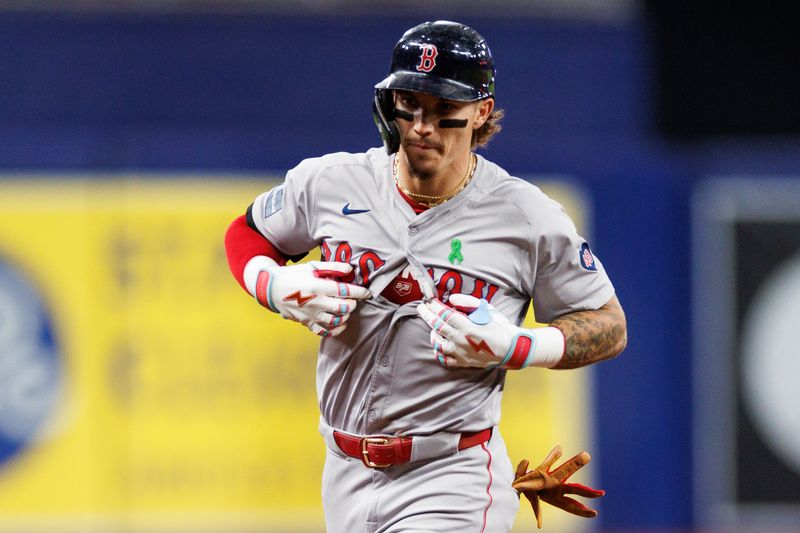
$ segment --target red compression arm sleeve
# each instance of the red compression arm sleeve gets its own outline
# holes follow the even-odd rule
[[[229,226],[225,236],[225,247],[228,265],[234,277],[241,286],[246,290],[243,275],[245,266],[249,260],[258,255],[264,255],[271,258],[281,265],[285,265],[288,258],[279,251],[273,244],[257,231],[251,228],[247,223],[246,216],[242,215],[234,220]]]

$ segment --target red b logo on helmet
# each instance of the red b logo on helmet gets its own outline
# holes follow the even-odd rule
[[[416,69],[422,72],[430,72],[436,66],[435,59],[438,54],[438,51],[435,45],[430,44],[422,45],[422,52],[420,56],[420,62]]]

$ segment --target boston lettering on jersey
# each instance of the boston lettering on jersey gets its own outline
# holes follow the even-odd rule
[[[456,270],[441,268],[427,267],[428,274],[434,281],[438,298],[445,302],[451,294],[458,293],[469,294],[478,298],[483,298],[490,302],[497,292],[499,287],[479,278],[474,278]],[[354,283],[364,286],[369,286],[373,274],[386,263],[375,251],[367,250],[358,257],[353,257],[352,248],[348,242],[344,241],[336,245],[333,251],[326,241],[320,246],[322,259],[326,261],[337,261],[351,264],[355,269],[341,280],[348,283]],[[418,283],[412,276],[408,267],[397,275],[381,294],[392,302],[400,305],[422,299],[423,295]]]

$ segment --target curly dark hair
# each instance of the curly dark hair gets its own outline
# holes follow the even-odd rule
[[[501,109],[494,109],[491,113],[485,123],[479,128],[473,131],[471,147],[474,149],[477,147],[482,148],[486,147],[491,138],[502,129],[502,125],[498,124],[504,115],[504,111]]]

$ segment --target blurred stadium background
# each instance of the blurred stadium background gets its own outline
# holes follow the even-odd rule
[[[606,489],[598,519],[588,522],[545,509],[545,530],[623,532],[800,531],[800,349],[792,335],[800,324],[800,39],[793,17],[752,2],[725,9],[701,2],[644,2],[633,0],[457,0],[392,2],[359,0],[238,0],[0,1],[0,532],[220,531],[315,532],[323,530],[318,484],[324,449],[316,430],[313,335],[262,312],[228,276],[221,240],[229,221],[301,159],[333,151],[359,151],[380,143],[369,112],[372,87],[388,71],[391,48],[405,29],[425,20],[446,19],[469,23],[488,39],[498,66],[497,101],[506,111],[504,130],[484,153],[511,172],[541,184],[571,212],[610,272],[629,319],[629,348],[619,359],[577,372],[525,372],[510,377],[502,425],[513,460],[542,458],[557,441],[569,452],[587,448],[595,458],[580,479]],[[514,531],[534,531],[532,514],[524,503]]]

